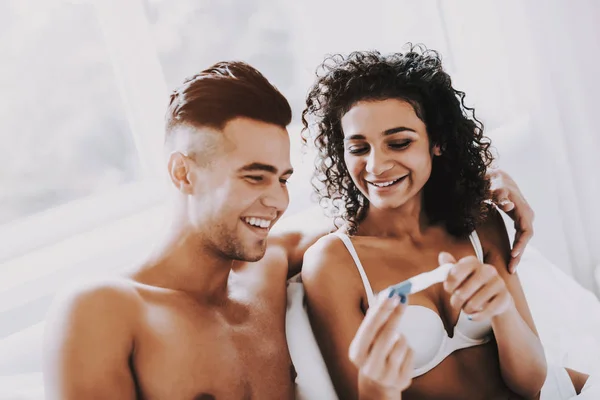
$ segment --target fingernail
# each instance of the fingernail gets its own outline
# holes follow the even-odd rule
[[[472,320],[472,316],[468,314],[467,315],[467,319],[471,321]]]
[[[407,296],[406,296],[402,294],[400,296],[400,301],[403,305],[404,304],[407,302]]]
[[[516,252],[511,253],[512,258],[515,258],[519,256],[520,255],[520,251],[516,251]]]
[[[393,297],[395,293],[395,289],[391,289],[389,293],[388,294],[388,298],[392,298]]]

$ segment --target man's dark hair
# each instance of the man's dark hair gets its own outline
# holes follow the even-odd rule
[[[228,121],[237,117],[245,117],[264,122],[275,124],[284,128],[290,123],[292,115],[290,105],[284,96],[256,69],[244,62],[232,61],[218,62],[200,73],[186,79],[180,87],[174,90],[171,95],[166,117],[166,141],[169,141],[171,134],[176,126],[186,124],[196,127],[208,127],[218,129],[222,129]]]

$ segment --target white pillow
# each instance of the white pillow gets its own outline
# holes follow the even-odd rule
[[[36,373],[6,376],[0,376],[0,400],[43,400],[44,398],[43,377],[41,372]]]
[[[287,294],[286,333],[290,354],[298,375],[296,379],[297,388],[296,395],[297,400],[338,400],[337,396],[329,376],[328,371],[314,336],[304,305],[304,291],[302,283],[293,280],[288,283]]]
[[[518,269],[518,273],[541,340],[544,346],[548,363],[565,366],[588,373],[595,372],[600,372],[600,302],[595,295],[581,286],[577,282],[548,260],[535,249],[529,246],[524,254]]]

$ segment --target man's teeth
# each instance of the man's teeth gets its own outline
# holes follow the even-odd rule
[[[400,179],[401,178],[391,181],[380,183],[368,182],[371,184],[377,187],[384,187],[389,186],[399,181]]]
[[[244,218],[244,221],[250,225],[251,225],[262,228],[267,228],[270,226],[271,222],[272,221],[268,220],[252,217],[248,217],[250,218]]]

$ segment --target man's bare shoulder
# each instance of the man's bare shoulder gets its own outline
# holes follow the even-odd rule
[[[128,361],[134,349],[136,324],[139,316],[139,303],[133,281],[120,278],[112,278],[75,283],[59,293],[46,320],[44,344],[44,377],[47,396],[51,399],[91,398],[96,396],[106,398],[134,398],[135,388]]]
[[[64,325],[85,325],[86,321],[93,321],[94,324],[101,323],[105,324],[109,323],[122,324],[133,320],[139,309],[140,298],[136,289],[136,284],[133,280],[123,277],[115,277],[81,281],[73,283],[59,293],[53,304],[50,318]]]
[[[239,267],[235,269],[236,273],[243,277],[244,286],[251,289],[256,293],[261,292],[274,293],[273,290],[278,288],[285,289],[285,282],[287,278],[288,270],[288,260],[286,248],[282,244],[269,244],[266,250],[265,254],[259,261],[253,262],[243,262],[239,264]]]

